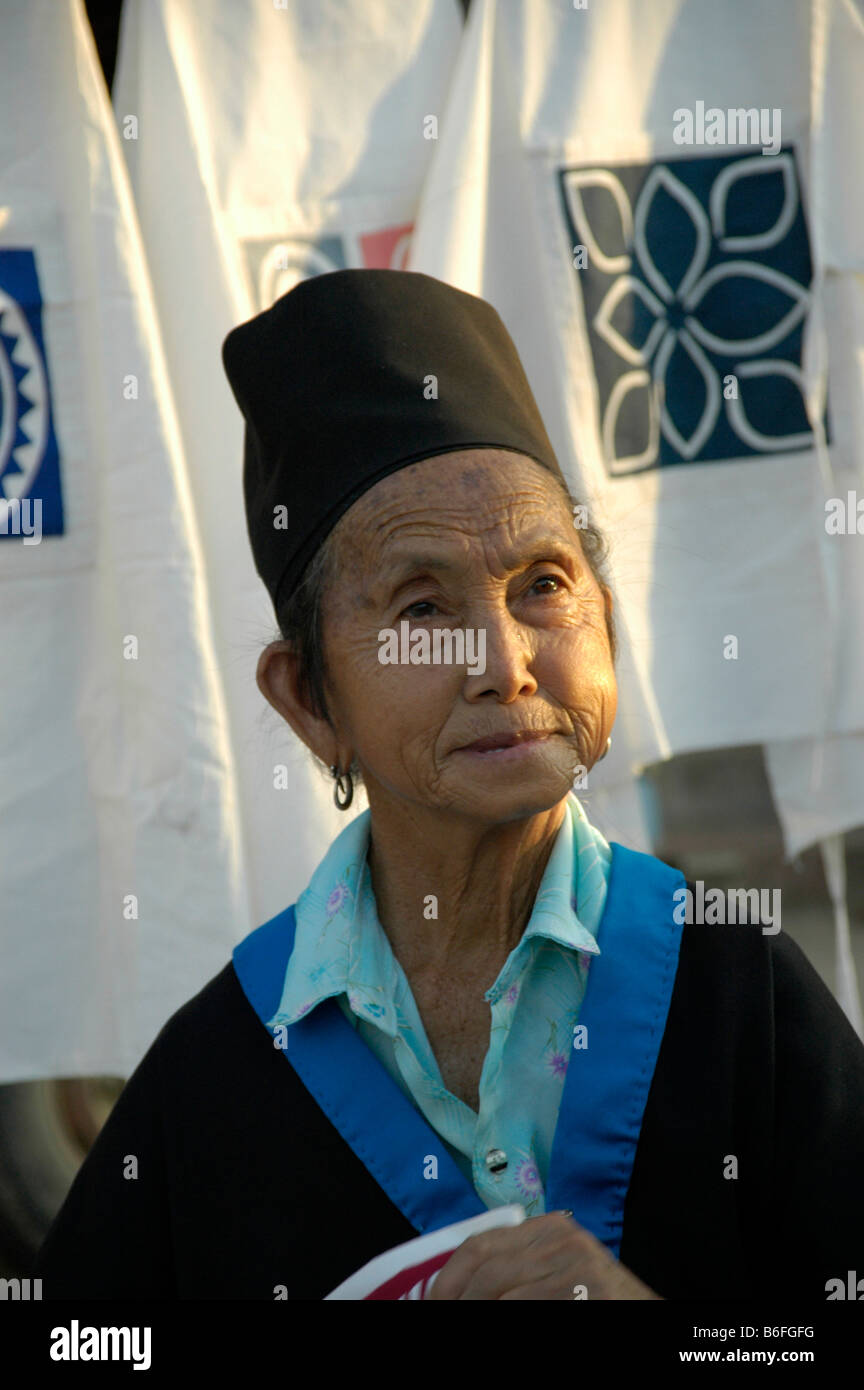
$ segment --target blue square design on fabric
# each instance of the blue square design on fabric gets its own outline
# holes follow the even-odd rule
[[[736,459],[813,448],[815,441],[805,402],[802,363],[803,337],[811,304],[812,258],[794,147],[784,147],[775,155],[753,153],[674,157],[646,164],[568,166],[558,170],[563,210],[581,292],[596,381],[603,456],[610,475],[622,475],[677,464]],[[827,408],[822,422],[828,440]]]
[[[65,533],[58,446],[53,421],[51,386],[45,352],[42,325],[42,299],[33,249],[0,248],[0,504],[29,500],[31,516],[36,502],[41,502],[41,535]],[[0,539],[20,539],[10,510],[4,526],[0,528]]]

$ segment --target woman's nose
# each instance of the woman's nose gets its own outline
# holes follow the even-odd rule
[[[533,694],[539,686],[531,670],[536,648],[530,629],[518,622],[508,613],[485,613],[479,619],[480,625],[472,629],[474,650],[485,656],[485,668],[472,673],[470,665],[466,679],[466,696],[477,699],[492,694],[505,703],[522,694]],[[466,630],[466,652],[469,644]]]

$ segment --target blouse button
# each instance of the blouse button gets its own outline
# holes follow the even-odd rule
[[[503,1171],[507,1167],[508,1159],[506,1152],[501,1149],[493,1148],[488,1151],[485,1158],[485,1162],[487,1167],[490,1171],[495,1173]]]

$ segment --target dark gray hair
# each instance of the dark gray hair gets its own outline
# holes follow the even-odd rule
[[[301,693],[316,714],[330,722],[325,691],[326,665],[323,647],[323,600],[334,573],[338,535],[345,514],[329,534],[305,569],[298,585],[279,606],[276,615],[282,640],[289,642],[299,657],[299,676]],[[583,552],[594,578],[601,587],[611,588],[607,575],[608,545],[605,536],[595,525],[588,523],[578,529]],[[618,653],[614,622],[610,614],[606,621],[613,661]],[[579,505],[563,485],[559,484],[571,514]],[[356,783],[363,781],[356,758],[350,770]]]

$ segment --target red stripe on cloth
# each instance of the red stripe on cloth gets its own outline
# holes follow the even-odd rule
[[[398,1300],[419,1282],[426,1281],[449,1260],[454,1251],[449,1249],[419,1264],[408,1267],[393,1276],[365,1297],[364,1301],[387,1300]]]

